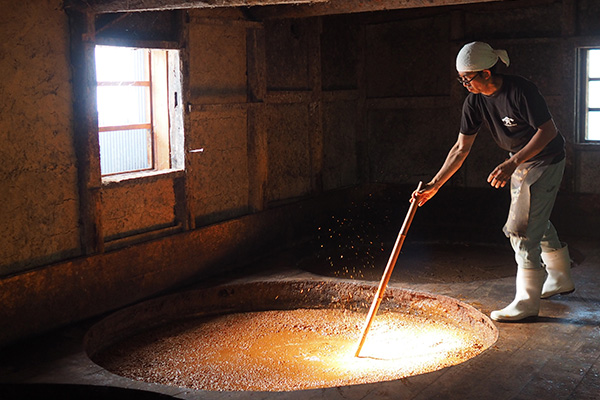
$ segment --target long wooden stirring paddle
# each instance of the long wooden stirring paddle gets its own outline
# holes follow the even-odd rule
[[[415,198],[411,203],[404,221],[396,241],[391,255],[388,262],[369,312],[364,326],[361,339],[355,354],[356,357],[359,357],[362,348],[369,330],[383,298],[384,293],[389,281],[403,244],[408,230],[416,212],[418,202]],[[422,182],[418,183],[417,191],[421,190]]]

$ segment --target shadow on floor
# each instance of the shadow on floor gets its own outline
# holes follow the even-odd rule
[[[0,397],[4,400],[32,400],[36,399],[87,400],[160,400],[173,399],[173,397],[155,392],[107,386],[68,384],[0,384]]]
[[[500,245],[488,244],[448,243],[436,242],[406,242],[395,266],[391,281],[410,283],[453,283],[479,281],[514,276],[516,267],[511,249]],[[388,243],[366,246],[345,245],[324,246],[314,251],[307,251],[299,260],[297,267],[305,271],[323,276],[374,281],[380,280],[386,267],[393,245]]]

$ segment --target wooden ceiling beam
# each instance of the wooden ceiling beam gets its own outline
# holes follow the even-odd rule
[[[98,14],[124,12],[159,11],[181,9],[212,8],[242,7],[281,5],[287,5],[312,4],[323,3],[330,0],[178,0],[76,0],[65,0],[65,8],[70,9]]]
[[[106,13],[152,11],[205,8],[250,7],[262,18],[295,18],[325,15],[388,10],[457,5],[475,3],[498,2],[509,0],[356,0],[65,0],[65,8],[99,14]]]
[[[280,5],[269,7],[257,7],[252,9],[253,14],[260,19],[289,18],[296,18],[328,15],[391,10],[460,5],[465,4],[498,2],[509,1],[513,0],[379,0],[375,1],[363,0],[330,0],[326,2],[315,2],[311,4],[304,4],[291,6],[287,5]]]

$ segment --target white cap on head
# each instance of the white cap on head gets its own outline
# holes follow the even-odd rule
[[[491,68],[496,64],[499,58],[507,66],[509,66],[510,62],[507,52],[504,50],[494,50],[489,44],[482,42],[471,42],[473,43],[466,44],[459,52],[456,59],[456,69],[460,72],[473,72]]]

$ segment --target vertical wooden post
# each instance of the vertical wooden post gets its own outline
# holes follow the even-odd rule
[[[562,0],[561,33],[562,39],[560,45],[561,55],[558,60],[556,67],[561,69],[561,81],[556,83],[560,85],[559,93],[561,92],[563,108],[575,110],[567,121],[567,126],[558,126],[567,141],[566,150],[567,154],[566,159],[567,165],[561,185],[561,191],[576,192],[578,188],[580,162],[582,152],[574,150],[574,146],[569,144],[579,142],[578,133],[579,120],[577,120],[582,114],[581,109],[578,104],[581,98],[579,84],[574,85],[573,76],[578,77],[586,73],[579,59],[580,55],[577,44],[579,33],[578,24],[578,0]],[[568,129],[569,125],[575,129]]]
[[[268,176],[268,146],[266,129],[263,116],[265,112],[264,100],[266,95],[266,47],[264,26],[247,28],[247,37],[246,53],[247,61],[247,89],[248,93],[247,100],[248,104],[247,113],[247,132],[249,191],[249,209],[254,212],[264,210],[266,206],[265,194]]]
[[[577,0],[563,0],[562,3],[561,26],[562,34],[563,37],[570,37],[578,35],[577,22]]]
[[[266,94],[266,64],[265,34],[264,27],[252,27],[247,29],[246,39],[247,74],[247,102],[252,103],[256,103],[263,102]]]
[[[196,227],[196,214],[191,206],[192,202],[191,175],[191,164],[189,154],[190,147],[189,147],[192,123],[190,114],[191,110],[191,104],[188,99],[191,99],[190,70],[190,16],[188,11],[182,11],[179,21],[181,25],[179,41],[181,50],[180,53],[180,75],[182,96],[181,97],[181,105],[183,108],[184,149],[184,170],[185,174],[181,193],[183,197],[185,204],[180,204],[179,208],[182,213],[182,219],[184,230],[194,230]]]
[[[369,111],[367,101],[367,85],[368,79],[367,75],[366,60],[367,47],[366,38],[366,32],[367,26],[364,24],[359,24],[358,54],[357,77],[357,83],[356,120],[356,147],[357,179],[358,183],[367,183],[371,181],[370,176],[369,149],[368,143],[369,129]]]
[[[321,54],[321,44],[320,40],[322,31],[322,18],[318,17],[311,20],[310,29],[309,49],[308,58],[309,77],[311,88],[311,100],[309,104],[309,142],[311,171],[310,190],[312,194],[320,194],[323,190],[323,159],[324,155],[323,130],[323,108]]]
[[[80,239],[82,251],[84,255],[104,252],[104,243],[101,213],[101,179],[96,98],[95,52],[95,15],[91,12],[68,9],[71,34],[71,50],[72,78],[74,94],[73,110],[74,116],[74,143],[77,156],[80,214]]]

